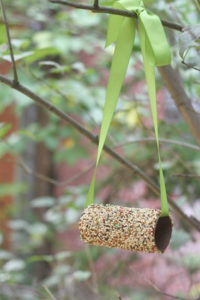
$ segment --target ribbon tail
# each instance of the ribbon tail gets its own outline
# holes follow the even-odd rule
[[[158,155],[159,166],[160,182],[160,187],[161,209],[161,216],[168,216],[169,214],[168,203],[166,189],[165,183],[162,166],[160,155],[159,137],[158,130],[157,112],[156,99],[156,93],[155,76],[154,67],[148,60],[149,55],[145,52],[150,49],[148,46],[148,42],[143,25],[140,20],[140,17],[139,19],[139,33],[142,52],[144,65],[145,74],[147,85],[150,101],[152,115],[154,126],[156,140]]]
[[[107,134],[114,112],[120,92],[126,73],[133,46],[134,39],[135,35],[135,25],[133,19],[125,18],[120,30],[116,45],[111,67],[110,75],[109,77],[106,95],[105,105],[104,106],[103,117],[100,134],[98,151],[97,158],[97,166],[99,161],[103,147]]]
[[[114,54],[112,62],[110,74],[107,87],[106,98],[104,106],[103,117],[99,139],[99,143],[96,162],[96,166],[92,181],[90,185],[88,194],[86,202],[86,207],[93,203],[94,197],[95,184],[96,176],[96,171],[98,166],[102,151],[108,131],[114,112],[120,92],[125,76],[132,50],[134,40],[135,36],[135,25],[134,21],[130,18],[124,18],[123,22],[120,29],[117,40]]]
[[[161,215],[162,217],[167,216],[169,215],[169,211],[167,195],[165,182],[164,177],[161,161],[160,156],[159,159],[159,166],[160,182],[160,186],[161,208]]]
[[[86,201],[85,206],[86,209],[90,204],[94,203],[93,202],[94,196],[95,187],[96,177],[96,172],[97,168],[95,166],[95,169],[92,180],[90,184],[90,185]]]

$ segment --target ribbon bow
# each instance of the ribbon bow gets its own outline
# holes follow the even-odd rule
[[[144,65],[145,74],[150,101],[155,133],[157,147],[159,167],[160,183],[161,212],[161,216],[168,216],[169,214],[168,204],[165,184],[160,155],[156,100],[156,94],[155,75],[154,70],[155,66],[161,66],[169,64],[171,60],[171,53],[162,24],[158,16],[146,10],[141,0],[121,0],[114,3],[113,8],[129,10],[136,13],[138,17],[138,30]],[[136,28],[134,19],[127,17],[114,15],[110,15],[109,20],[106,43],[106,47],[116,41],[116,45],[113,57],[107,88],[106,97],[103,114],[103,118],[101,128],[96,162],[96,166],[91,184],[89,189],[86,206],[93,203],[96,176],[96,172],[100,159],[107,134],[113,115],[120,92],[125,76],[131,54],[134,41]]]

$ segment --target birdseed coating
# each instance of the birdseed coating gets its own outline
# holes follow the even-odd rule
[[[85,242],[97,246],[103,246],[113,248],[119,248],[127,250],[154,253],[162,253],[157,247],[155,243],[155,232],[156,224],[160,216],[160,209],[140,208],[133,208],[110,205],[92,204],[85,209],[80,219],[79,226],[81,239]]]

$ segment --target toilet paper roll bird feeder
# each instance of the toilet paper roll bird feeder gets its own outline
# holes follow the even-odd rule
[[[81,238],[83,241],[91,245],[108,247],[113,248],[119,248],[127,250],[154,253],[163,253],[169,243],[172,229],[172,222],[170,217],[160,217],[160,209],[140,208],[132,208],[115,205],[110,205],[92,204],[85,209],[80,219],[79,226]]]

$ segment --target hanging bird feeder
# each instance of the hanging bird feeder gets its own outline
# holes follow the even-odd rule
[[[83,241],[92,245],[98,246],[115,247],[128,250],[152,253],[163,253],[168,245],[171,237],[172,227],[172,222],[169,213],[167,196],[160,154],[157,112],[156,100],[155,67],[170,64],[171,58],[171,53],[162,24],[158,16],[148,11],[144,6],[142,0],[122,0],[114,2],[113,6],[115,9],[128,10],[136,13],[138,17],[138,26],[136,26],[134,19],[126,17],[114,15],[110,15],[109,20],[106,44],[108,46],[116,41],[115,51],[113,57],[108,83],[102,123],[99,139],[99,143],[95,170],[89,190],[85,209],[79,223],[80,234]],[[111,205],[101,205],[93,204],[97,168],[99,164],[102,151],[108,131],[120,92],[126,72],[131,54],[135,37],[136,27],[138,27],[139,37],[144,64],[144,68],[148,91],[150,102],[155,134],[159,167],[160,188],[161,210],[157,209],[143,208],[133,208]]]

